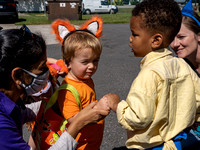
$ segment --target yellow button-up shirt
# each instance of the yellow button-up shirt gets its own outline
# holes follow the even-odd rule
[[[144,57],[141,62],[141,70],[136,78],[133,82],[126,100],[122,100],[118,105],[117,110],[117,115],[118,121],[122,126],[123,128],[127,129],[128,139],[126,143],[127,148],[131,148],[144,149],[156,146],[164,143],[164,149],[176,149],[175,145],[171,139],[185,129],[193,124],[195,120],[196,109],[199,108],[200,98],[200,82],[198,77],[195,73],[190,67],[183,59],[172,56],[172,52],[167,49],[161,49],[156,51],[151,52]]]

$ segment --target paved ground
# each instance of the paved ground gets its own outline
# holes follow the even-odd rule
[[[46,41],[46,43],[47,45],[56,44],[59,42],[54,39],[56,39],[54,34],[51,33],[51,25],[49,24],[46,25],[27,25],[30,30],[34,33],[38,33],[42,34],[42,35]],[[14,28],[18,29],[22,26],[20,25],[21,26],[17,26],[13,24],[0,24],[1,27],[3,27],[3,29],[16,29]]]

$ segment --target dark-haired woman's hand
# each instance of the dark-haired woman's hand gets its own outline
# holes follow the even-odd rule
[[[68,133],[74,138],[75,138],[80,130],[84,127],[89,124],[96,123],[100,120],[104,118],[103,117],[109,114],[109,111],[105,110],[93,109],[96,104],[96,102],[93,102],[88,105],[75,116],[74,116],[73,120],[67,130]]]

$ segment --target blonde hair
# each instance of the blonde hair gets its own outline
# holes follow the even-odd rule
[[[64,42],[63,47],[62,53],[63,59],[67,65],[68,65],[71,60],[75,55],[75,52],[81,51],[82,49],[87,48],[91,48],[94,54],[98,56],[100,56],[102,49],[101,43],[98,38],[93,35],[92,34],[85,31],[75,31],[75,32],[68,36]]]

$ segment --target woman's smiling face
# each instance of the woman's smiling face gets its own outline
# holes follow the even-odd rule
[[[187,58],[189,60],[194,60],[196,59],[196,55],[198,47],[198,35],[197,35],[192,31],[186,27],[184,23],[182,23],[181,28],[179,32],[174,39],[174,40],[170,45],[171,47],[177,55],[178,57],[183,58]]]

